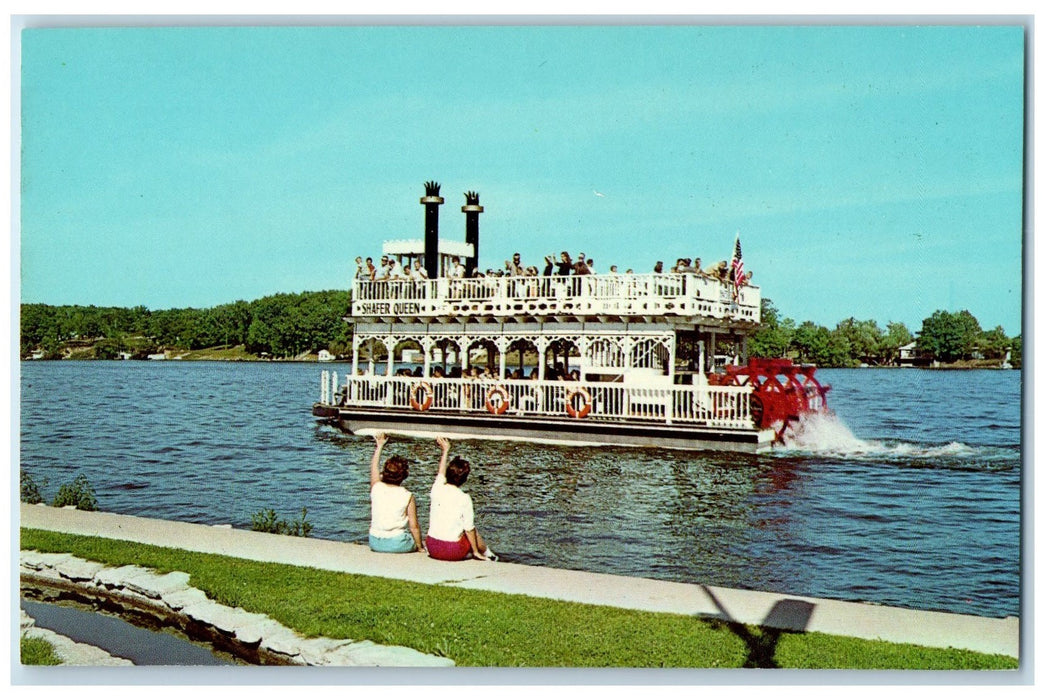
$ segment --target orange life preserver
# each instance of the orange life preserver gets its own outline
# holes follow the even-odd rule
[[[413,409],[419,411],[427,411],[431,406],[433,402],[434,394],[432,387],[428,382],[420,382],[412,386],[410,392],[410,404]],[[424,390],[424,398],[419,401],[417,395],[419,390]]]
[[[489,390],[486,400],[486,408],[491,414],[500,415],[506,412],[509,406],[510,398],[506,389],[502,386],[495,386]],[[497,404],[492,403],[494,396],[501,396],[501,401]]]
[[[585,418],[590,412],[592,408],[592,399],[590,393],[581,386],[571,392],[566,399],[565,409],[567,414],[573,418]],[[582,396],[583,403],[579,409],[574,407],[573,399],[578,396]]]

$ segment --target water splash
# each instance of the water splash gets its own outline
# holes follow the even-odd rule
[[[854,435],[847,425],[834,413],[809,414],[797,425],[789,426],[783,437],[784,445],[777,448],[780,452],[795,453],[807,453],[855,458],[864,457],[887,457],[919,459],[949,457],[971,457],[980,455],[981,450],[959,442],[953,442],[943,445],[920,445],[902,442],[889,442],[862,439]]]

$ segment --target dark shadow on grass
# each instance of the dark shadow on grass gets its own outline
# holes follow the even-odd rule
[[[759,626],[755,627],[736,621],[707,586],[701,586],[720,613],[713,623],[727,628],[745,643],[748,649],[748,656],[743,664],[743,668],[780,668],[775,659],[776,648],[780,637],[784,632],[805,632],[815,605],[803,600],[789,599],[777,601]]]

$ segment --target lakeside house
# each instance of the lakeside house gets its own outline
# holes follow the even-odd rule
[[[913,341],[899,348],[899,356],[897,364],[901,367],[925,367],[931,365],[931,359],[917,347],[917,341]]]

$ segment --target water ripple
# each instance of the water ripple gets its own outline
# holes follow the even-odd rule
[[[477,523],[506,561],[998,616],[1019,614],[1021,453],[1019,373],[994,372],[951,373],[877,370],[822,370],[817,375],[832,385],[833,420],[810,426],[787,447],[761,456],[610,448],[546,447],[508,442],[456,441],[453,449],[473,462],[467,488],[475,500]],[[88,476],[104,511],[249,528],[252,513],[273,507],[281,518],[296,519],[305,506],[316,537],[364,543],[369,523],[368,466],[373,443],[315,423],[309,413],[319,379],[315,365],[264,363],[57,362],[22,365],[21,468],[47,482],[46,497],[78,473]],[[418,502],[423,527],[427,524],[428,492],[440,452],[433,442],[394,439],[385,450],[411,459],[410,487]],[[53,403],[74,383],[79,397],[62,425],[53,425]]]

